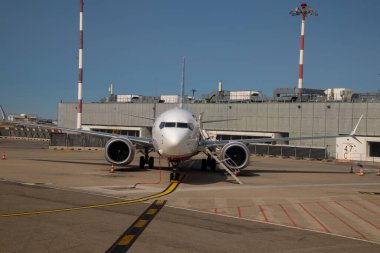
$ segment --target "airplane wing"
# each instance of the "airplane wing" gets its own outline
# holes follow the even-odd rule
[[[3,109],[0,104],[0,114],[2,119],[0,121],[9,123],[31,127],[36,127],[45,129],[49,129],[60,130],[64,132],[75,133],[85,134],[97,136],[108,137],[112,138],[119,137],[124,137],[128,139],[133,143],[142,145],[143,146],[153,146],[152,141],[150,138],[146,138],[127,136],[116,134],[107,133],[88,130],[75,129],[56,126],[51,126],[38,124],[21,122],[11,121],[10,121],[6,119],[6,115]]]
[[[355,134],[358,127],[363,116],[362,114],[354,128],[350,133],[350,134],[341,135],[323,136],[316,136],[310,137],[312,136],[302,137],[293,137],[271,138],[255,138],[251,139],[231,140],[202,140],[200,144],[202,146],[208,147],[217,146],[222,146],[232,142],[247,143],[261,143],[277,141],[287,141],[298,140],[319,139],[331,138],[346,137],[351,137],[355,139],[357,139],[356,138]]]

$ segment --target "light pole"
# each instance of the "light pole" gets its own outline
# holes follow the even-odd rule
[[[311,15],[317,16],[318,14],[316,11],[311,8],[305,3],[301,3],[300,5],[290,12],[290,15],[295,16],[299,16],[300,14],[302,18],[301,29],[300,50],[299,68],[298,85],[298,97],[302,100],[303,69],[303,64],[304,44],[304,40],[305,20],[306,16]]]

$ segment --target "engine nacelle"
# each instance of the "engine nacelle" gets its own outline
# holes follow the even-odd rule
[[[250,152],[248,148],[245,144],[238,142],[230,142],[223,147],[221,151],[220,156],[221,159],[226,166],[230,168],[243,169],[249,165],[250,157]]]
[[[113,164],[118,165],[126,165],[132,162],[133,159],[135,154],[136,149],[132,142],[129,139],[125,138],[119,137],[117,138],[113,138],[109,140],[106,144],[105,149],[105,157],[107,161]]]

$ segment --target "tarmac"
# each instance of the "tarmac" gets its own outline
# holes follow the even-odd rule
[[[103,151],[50,150],[46,142],[0,139],[0,154],[6,153],[6,160],[0,160],[0,252],[106,252],[114,243],[125,244],[131,243],[128,252],[324,252],[380,252],[380,176],[376,175],[377,164],[364,166],[365,176],[358,176],[359,168],[353,163],[354,173],[350,173],[351,164],[263,157],[251,157],[250,166],[243,171],[239,177],[244,184],[238,185],[222,171],[200,171],[200,155],[183,164],[182,171],[185,177],[179,185],[170,189],[168,161],[156,159],[154,169],[138,169],[138,153],[130,166],[115,167],[115,172],[110,172],[111,167],[104,159]],[[129,240],[133,235],[123,236],[124,231],[141,225],[141,218],[155,199],[146,200],[146,196],[154,196],[167,201],[160,211],[151,219],[139,236],[135,235],[133,245]]]

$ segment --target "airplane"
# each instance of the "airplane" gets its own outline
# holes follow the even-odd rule
[[[71,132],[98,136],[109,137],[110,139],[105,146],[105,159],[110,163],[114,165],[129,165],[133,160],[137,150],[136,145],[142,146],[144,155],[140,157],[139,167],[144,168],[147,164],[149,168],[154,168],[154,157],[150,156],[150,152],[156,152],[161,157],[166,158],[169,162],[169,166],[173,169],[170,175],[170,180],[179,180],[180,175],[178,169],[180,163],[189,159],[199,153],[205,153],[208,159],[202,159],[201,167],[204,171],[208,166],[211,170],[215,170],[217,164],[228,172],[234,178],[234,174],[230,171],[239,171],[247,167],[250,162],[250,152],[247,146],[250,143],[261,143],[277,141],[286,141],[312,139],[346,137],[351,137],[355,138],[355,134],[363,115],[360,118],[350,134],[330,136],[298,137],[268,138],[232,140],[212,140],[208,138],[207,133],[203,128],[203,124],[227,120],[222,120],[202,121],[202,114],[197,117],[187,110],[183,108],[184,90],[184,77],[181,84],[181,90],[179,107],[166,110],[155,119],[138,116],[137,117],[153,120],[152,134],[152,138],[146,138],[127,136],[109,133],[98,132],[90,130],[74,129],[55,126],[50,126],[20,122],[7,121],[5,112],[0,104],[1,115],[4,121],[29,126],[60,130],[66,132]],[[215,151],[219,149],[218,153]]]

